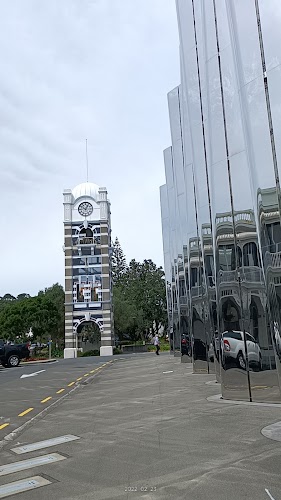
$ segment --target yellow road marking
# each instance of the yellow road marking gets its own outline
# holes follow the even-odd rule
[[[70,387],[76,383],[74,382],[72,382],[68,384],[68,387]]]
[[[80,377],[75,380],[79,381],[82,380],[83,377]]]
[[[55,393],[59,394],[65,391],[65,389],[61,389]]]
[[[51,398],[52,400],[52,397],[48,397],[46,398],[42,400],[41,399],[41,403],[44,403],[50,400]]]
[[[9,423],[5,423],[1,425],[0,426],[0,430],[4,429],[5,427],[9,426]]]
[[[32,411],[34,408],[30,408],[26,410],[19,414],[18,415],[19,417],[23,417],[24,416],[28,413]]]
[[[84,377],[89,376],[89,373],[86,373],[84,376]]]
[[[93,373],[97,370],[95,368],[94,370],[90,371],[90,373]]]

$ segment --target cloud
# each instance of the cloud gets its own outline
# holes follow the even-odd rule
[[[0,5],[0,50],[1,70],[0,93],[0,220],[5,242],[1,251],[1,279],[0,294],[25,292],[32,293],[57,281],[63,283],[63,229],[62,190],[85,181],[85,137],[88,141],[90,180],[98,184],[107,186],[112,205],[112,234],[118,236],[128,259],[152,258],[160,265],[163,261],[158,186],[164,182],[162,151],[170,142],[166,95],[179,81],[178,54],[178,38],[174,0],[66,0],[42,2],[35,0],[11,0]]]

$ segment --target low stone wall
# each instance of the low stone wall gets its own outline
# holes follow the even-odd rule
[[[123,353],[140,352],[148,352],[147,345],[137,345],[131,344],[133,345],[127,345],[121,346],[121,349]]]

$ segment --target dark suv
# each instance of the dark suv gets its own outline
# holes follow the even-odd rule
[[[14,367],[18,366],[21,360],[29,357],[30,353],[29,348],[31,343],[21,344],[10,344],[6,343],[0,338],[0,363],[5,367]]]

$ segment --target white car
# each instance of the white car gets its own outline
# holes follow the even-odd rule
[[[231,359],[236,361],[239,367],[245,370],[246,368],[246,357],[245,353],[244,332],[232,330],[233,331],[227,331],[222,334],[222,346],[223,358],[224,364]],[[259,369],[259,372],[262,368],[262,357],[260,348],[257,342],[253,336],[246,332],[245,331],[246,338],[247,352],[248,356],[249,366],[253,366],[253,365]]]

